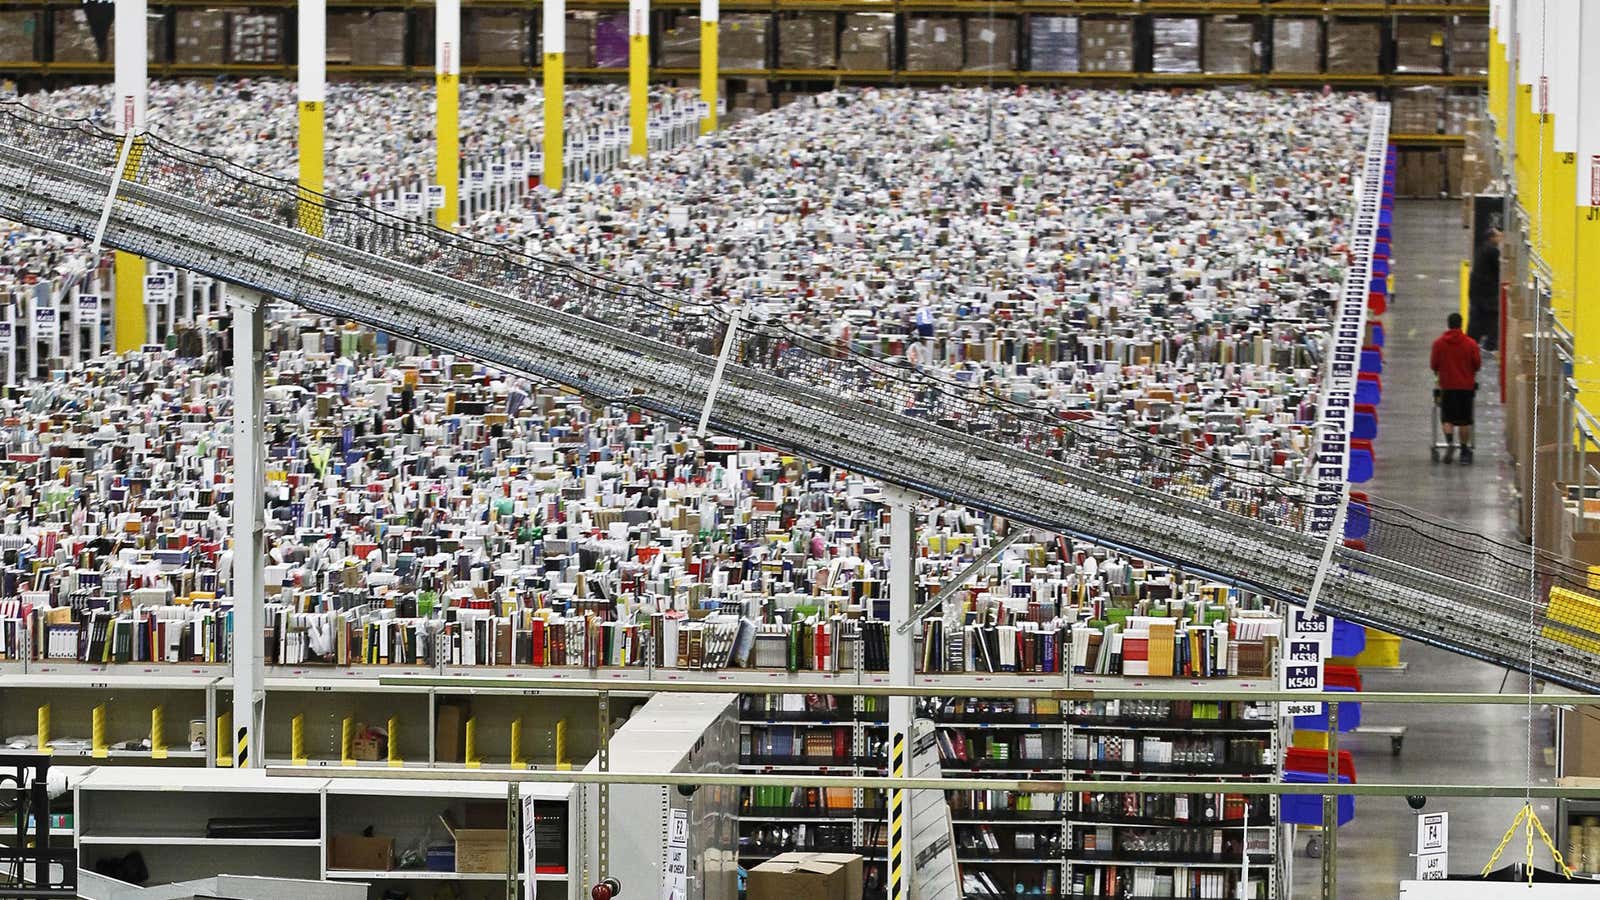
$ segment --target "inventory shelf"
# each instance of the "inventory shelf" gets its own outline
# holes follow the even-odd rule
[[[1171,0],[998,0],[992,4],[981,0],[723,0],[722,10],[753,10],[834,9],[850,11],[914,11],[937,10],[1008,13],[1033,12],[1101,14],[1216,14],[1381,16],[1489,15],[1489,4],[1409,4],[1395,1],[1351,4],[1263,0],[1225,0],[1218,2]],[[329,9],[428,9],[435,5],[427,0],[394,0],[378,4],[369,0],[326,0]],[[462,0],[462,8],[505,8],[528,9],[540,6],[537,0]],[[568,0],[567,9],[604,8],[626,9],[628,0]],[[215,7],[215,0],[161,0],[150,7]],[[699,9],[699,0],[653,0],[652,8]],[[244,6],[264,8],[294,8],[296,0],[252,0]],[[36,0],[29,6],[81,8],[81,0]]]

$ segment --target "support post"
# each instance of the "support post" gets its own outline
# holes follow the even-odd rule
[[[552,191],[559,191],[563,188],[564,160],[564,87],[565,0],[544,0],[543,13],[544,54],[543,63],[544,116],[542,185]]]
[[[718,68],[719,64],[718,47],[720,0],[701,0],[700,83],[701,101],[707,105],[707,113],[700,121],[700,133],[705,134],[716,130],[718,126]]]
[[[120,0],[114,6],[114,72],[115,90],[112,120],[119,135],[142,133],[146,127],[147,91],[147,0]],[[145,343],[147,329],[143,290],[145,263],[141,257],[120,251],[115,254],[114,349],[119,353],[136,350]],[[138,157],[135,153],[127,165],[125,177],[132,178],[137,170]]]
[[[649,53],[649,25],[650,11],[649,0],[629,0],[629,98],[630,154],[636,157],[646,157],[648,153],[648,116],[649,108],[648,85]]]
[[[1338,701],[1331,701],[1326,704],[1328,715],[1328,751],[1327,776],[1330,793],[1323,795],[1322,855],[1321,860],[1322,876],[1321,885],[1323,900],[1337,900],[1337,839],[1339,794],[1330,792],[1337,787],[1339,774],[1338,757]]]
[[[1600,305],[1594,301],[1600,294],[1600,53],[1591,50],[1577,54],[1576,117],[1576,159],[1578,167],[1575,182],[1575,241],[1574,256],[1576,260],[1574,332],[1580,345],[1575,350],[1575,375],[1579,385],[1593,385],[1600,376]],[[1578,42],[1582,47],[1593,48],[1600,39],[1600,9],[1583,3],[1580,13]],[[1590,409],[1600,408],[1600,403],[1593,400],[1595,388],[1580,388],[1578,401]]]
[[[233,735],[229,734],[236,768],[264,765],[260,751],[252,756],[251,749],[263,747],[264,688],[262,607],[264,602],[263,579],[264,550],[263,497],[265,488],[263,431],[262,427],[264,298],[256,293],[235,287],[228,292],[233,324],[233,454],[234,458],[232,591],[233,595]]]
[[[318,237],[323,235],[323,218],[318,198],[324,191],[324,120],[326,53],[326,0],[303,0],[298,5],[298,97],[299,103],[298,170],[301,193],[299,205],[299,226],[301,230]]]
[[[459,76],[460,68],[460,0],[436,0],[436,133],[437,151],[436,170],[438,183],[444,188],[444,204],[437,213],[437,226],[454,230],[460,216]]]
[[[886,483],[883,489],[890,506],[890,556],[889,579],[890,620],[894,627],[888,628],[889,680],[896,684],[911,684],[913,679],[914,631],[898,627],[911,619],[915,602],[915,559],[916,495]],[[905,826],[912,820],[911,792],[895,788],[888,799],[889,815],[889,879],[888,900],[907,900],[911,895],[912,872],[906,861],[910,838]],[[912,698],[904,696],[889,697],[888,713],[891,778],[905,778],[912,722]]]

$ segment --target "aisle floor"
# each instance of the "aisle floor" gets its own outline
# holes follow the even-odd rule
[[[1459,202],[1402,200],[1395,215],[1396,297],[1388,313],[1376,477],[1368,486],[1377,495],[1509,540],[1518,541],[1512,493],[1515,475],[1504,450],[1503,421],[1493,360],[1486,354],[1476,412],[1478,427],[1476,462],[1471,466],[1434,464],[1430,459],[1433,378],[1427,366],[1431,343],[1444,329],[1446,316],[1459,305],[1459,261],[1468,256],[1470,236],[1461,226]],[[1546,761],[1552,733],[1549,712],[1534,706],[1530,770],[1528,709],[1523,706],[1367,706],[1363,710],[1363,724],[1406,726],[1402,753],[1392,757],[1389,739],[1362,735],[1348,740],[1360,782],[1523,784],[1530,777],[1535,784],[1550,783],[1555,771]],[[1353,899],[1397,897],[1399,881],[1414,875],[1415,816],[1402,798],[1358,798],[1354,821],[1339,831],[1338,897]],[[1403,672],[1362,673],[1366,690],[1526,692],[1526,676],[1408,641],[1402,644]],[[1430,800],[1425,809],[1450,811],[1449,846],[1452,873],[1477,872],[1486,862],[1521,805],[1521,800],[1474,800],[1442,798]],[[1294,898],[1320,897],[1320,861],[1305,855],[1309,834],[1296,836]],[[1500,863],[1518,862],[1525,854],[1520,834]],[[1549,803],[1537,806],[1547,827],[1554,827]]]

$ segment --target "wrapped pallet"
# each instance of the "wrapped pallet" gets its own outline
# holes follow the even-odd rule
[[[722,15],[718,28],[718,68],[732,70],[764,70],[769,68],[768,57],[768,33],[771,17],[764,13],[738,13]]]
[[[1333,74],[1378,74],[1382,39],[1381,25],[1377,22],[1364,20],[1344,20],[1336,19],[1328,24],[1327,53],[1327,72]]]
[[[531,36],[530,20],[528,14],[522,11],[470,10],[471,17],[463,29],[463,64],[470,66],[493,67],[523,67],[529,64],[528,50]]]
[[[1417,20],[1401,18],[1394,24],[1394,72],[1405,74],[1439,74],[1445,72],[1445,36],[1446,26],[1444,20]]]
[[[146,16],[146,32],[147,62],[155,64],[165,64],[170,61],[168,57],[169,37],[169,19],[163,12],[149,12]],[[114,39],[108,35],[108,59],[113,58]]]
[[[1449,34],[1449,57],[1450,73],[1460,75],[1486,75],[1488,70],[1489,38],[1487,24],[1480,20],[1475,21],[1458,18],[1451,23]]]
[[[1084,18],[1079,24],[1081,70],[1085,72],[1131,72],[1133,68],[1133,44],[1132,21],[1126,18],[1102,19]]]
[[[972,17],[965,21],[965,69],[969,71],[1015,71],[1017,64],[1017,22],[1014,18]]]
[[[32,10],[0,10],[0,62],[38,62],[39,12]]]
[[[564,64],[570,68],[589,68],[594,66],[593,49],[595,27],[597,14],[590,11],[567,12],[565,27]]]
[[[603,15],[595,23],[595,38],[593,51],[594,65],[599,68],[625,68],[628,64],[629,47],[628,40],[628,26],[626,12],[609,15]]]
[[[906,71],[955,71],[961,68],[964,61],[962,28],[960,19],[938,16],[914,16],[908,18],[906,26]]]
[[[860,71],[887,71],[892,68],[895,49],[895,26],[893,13],[846,13],[841,34],[839,64],[842,69]]]
[[[1322,21],[1314,18],[1284,18],[1273,19],[1272,60],[1272,71],[1276,73],[1293,74],[1305,74],[1321,72]]]
[[[836,67],[838,60],[837,18],[833,13],[800,13],[778,21],[778,67],[784,69],[830,69]]]
[[[1474,123],[1480,119],[1480,98],[1474,94],[1452,94],[1445,97],[1443,115],[1443,132],[1452,135],[1466,135],[1471,131]]]
[[[106,62],[112,58],[112,35],[109,28],[97,42],[85,11],[80,9],[58,9],[54,11],[53,24],[54,58],[55,62]]]
[[[181,65],[219,65],[225,62],[228,31],[228,12],[223,9],[194,9],[180,8],[175,11],[174,46],[174,62]]]
[[[1405,134],[1437,134],[1441,129],[1444,107],[1444,89],[1436,86],[1417,86],[1395,90],[1392,100],[1391,132]]]
[[[1258,21],[1231,16],[1211,16],[1205,22],[1203,49],[1204,70],[1209,73],[1224,74],[1246,74],[1259,72],[1259,41],[1257,35]]]
[[[234,11],[228,16],[229,28],[228,61],[237,64],[276,64],[283,61],[284,15],[276,11]]]
[[[366,13],[360,12],[333,10],[328,12],[325,30],[325,53],[326,61],[331,64],[348,64],[352,63],[353,45],[356,31],[363,26],[366,20]]]
[[[399,11],[375,11],[365,15],[351,35],[351,61],[353,65],[373,67],[399,67],[405,64],[404,54],[406,27],[406,13]]]
[[[1153,17],[1151,21],[1152,35],[1152,71],[1156,73],[1177,74],[1201,72],[1200,33],[1200,19],[1190,17]]]
[[[697,15],[681,15],[676,17],[670,26],[661,29],[657,38],[658,50],[657,66],[664,68],[678,68],[697,69],[699,64],[701,21]],[[719,57],[721,53],[719,32]],[[723,64],[719,58],[719,67]]]
[[[1079,19],[1071,16],[1035,16],[1030,19],[1029,70],[1044,72],[1070,72],[1079,70]]]

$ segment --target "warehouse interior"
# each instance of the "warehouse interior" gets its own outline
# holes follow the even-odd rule
[[[307,900],[1070,900],[1600,897],[1600,459],[1600,379],[1600,57],[1600,7],[1576,0],[540,0],[351,0],[253,3],[0,1],[0,898]]]

